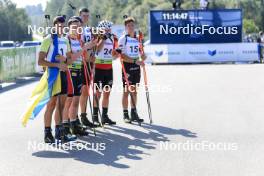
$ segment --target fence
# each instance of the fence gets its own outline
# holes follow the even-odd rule
[[[4,49],[0,49],[0,82],[12,80],[18,77],[32,74],[36,72],[36,56],[37,48],[35,47],[29,47],[25,48],[20,48]]]

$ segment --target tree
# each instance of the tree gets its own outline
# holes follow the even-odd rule
[[[76,1],[70,0],[77,8],[83,7],[88,7],[90,10],[90,25],[97,26],[98,19],[96,18],[96,14],[100,14],[102,19],[107,19],[112,21],[116,24],[122,24],[124,15],[130,15],[136,18],[138,25],[143,31],[147,36],[148,30],[148,12],[152,9],[172,9],[172,2],[175,0],[106,0],[74,0]],[[264,30],[264,0],[211,0],[210,8],[242,8],[243,10],[244,19],[251,21],[246,21],[247,26],[244,26],[244,29],[252,29],[252,25],[256,25],[255,29],[260,29]],[[49,0],[47,7],[46,12],[54,16],[60,13],[66,13],[66,15],[72,14],[68,8],[67,4],[69,0]],[[182,5],[182,9],[192,9],[193,5],[192,0],[185,0]],[[194,5],[197,9],[199,6],[199,0],[196,0]]]
[[[0,0],[0,27],[2,30],[0,34],[0,40],[11,40],[16,41],[31,40],[32,36],[28,33],[27,28],[30,23],[30,21],[24,9],[20,9],[16,8],[16,5],[14,4],[9,0]]]
[[[249,19],[244,19],[244,24],[243,29],[245,33],[256,33],[260,30],[259,29],[256,25],[254,21],[255,20]]]

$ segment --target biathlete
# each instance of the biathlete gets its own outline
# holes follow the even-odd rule
[[[86,50],[91,48],[95,46],[97,44],[94,42],[89,42],[84,45],[82,49],[80,41],[78,37],[79,28],[81,27],[81,19],[77,17],[72,17],[68,22],[68,26],[70,30],[68,37],[69,43],[70,45],[72,62],[69,63],[70,76],[68,80],[68,97],[67,97],[63,115],[64,119],[63,120],[63,124],[64,126],[68,126],[70,125],[72,134],[79,136],[84,136],[88,135],[88,133],[85,129],[80,123],[79,119],[78,118],[79,98],[81,94],[82,82],[82,73],[83,61],[82,56],[83,50]],[[69,135],[70,131],[67,135]],[[70,119],[70,123],[69,122]]]
[[[137,86],[139,85],[141,76],[141,71],[140,66],[144,66],[144,60],[146,59],[146,55],[142,53],[141,55],[140,50],[140,45],[138,35],[135,31],[135,19],[131,17],[129,17],[124,20],[125,30],[126,30],[124,35],[120,37],[119,41],[118,42],[121,55],[121,59],[122,59],[125,72],[122,69],[123,91],[122,103],[123,109],[123,118],[126,123],[131,123],[132,121],[136,121],[140,123],[144,121],[144,120],[139,117],[137,111],[136,107],[137,101]],[[128,106],[128,101],[129,93],[131,96],[130,102],[131,108],[131,114],[130,112],[131,117],[129,117]],[[125,76],[127,77],[129,83],[129,87],[128,87]]]
[[[67,141],[75,140],[77,136],[69,136],[65,135],[67,130],[69,130],[68,126],[64,128],[61,123],[62,123],[62,114],[64,107],[64,103],[66,99],[67,91],[67,74],[68,68],[67,64],[71,61],[71,54],[68,40],[63,36],[63,29],[65,24],[65,20],[63,16],[58,16],[54,18],[53,23],[55,30],[52,34],[47,36],[43,41],[41,45],[39,54],[38,63],[41,66],[46,67],[56,67],[60,69],[61,83],[61,92],[57,95],[53,96],[48,103],[46,109],[44,116],[44,122],[45,126],[44,135],[44,141],[47,143],[54,143],[56,138],[57,142],[62,140]],[[56,106],[55,117],[55,140],[52,134],[51,125],[52,116],[55,108]],[[57,63],[51,62],[52,57],[55,47],[58,48],[58,53],[56,57]],[[54,37],[57,36],[58,42],[55,44],[58,46],[54,46]]]
[[[89,68],[91,67],[92,68],[94,64],[95,59],[94,54],[92,49],[88,49],[87,51],[86,60],[87,61],[86,64],[88,66],[88,70],[86,72],[83,64],[82,67],[81,72],[82,82],[82,86],[80,100],[80,108],[81,112],[80,116],[81,118],[81,122],[86,126],[91,127],[89,128],[94,128],[99,126],[99,124],[95,124],[90,121],[89,120],[87,117],[87,109],[88,91],[89,89],[87,88],[86,81],[86,77],[88,78],[88,86],[90,86],[90,82],[91,80],[89,79],[91,74],[91,70]],[[79,11],[79,15],[82,21],[83,32],[81,36],[81,40],[84,44],[93,40],[92,30],[91,29],[88,25],[89,19],[89,9],[85,8],[81,8]],[[87,73],[87,74],[85,77],[85,73]]]
[[[100,107],[98,103],[99,103],[101,95],[102,94],[103,95],[102,102],[102,125],[106,124],[111,125],[115,125],[116,123],[117,122],[111,120],[108,115],[108,111],[109,101],[110,94],[113,83],[113,74],[112,63],[113,59],[117,58],[118,54],[115,50],[118,46],[118,41],[117,37],[113,34],[111,32],[112,22],[105,20],[99,22],[98,27],[100,29],[106,33],[102,36],[102,38],[101,36],[97,45],[95,65],[95,69],[94,86],[96,90],[96,94],[98,101],[94,101],[93,106],[94,104],[93,113],[93,121],[98,124],[99,124],[98,115],[98,111]]]

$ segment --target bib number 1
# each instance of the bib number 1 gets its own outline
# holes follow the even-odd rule
[[[64,52],[62,47],[60,50],[61,51],[61,55],[64,56]]]

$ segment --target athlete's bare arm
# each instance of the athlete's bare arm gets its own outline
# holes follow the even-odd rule
[[[125,54],[121,54],[121,57],[123,61],[130,63],[134,63],[135,59],[134,59],[130,57]]]
[[[97,50],[98,52],[102,50],[104,46],[104,40],[102,39],[100,39],[97,45]]]
[[[43,51],[39,52],[38,63],[38,65],[45,67],[56,67],[62,70],[66,70],[67,69],[67,65],[62,63],[53,63],[46,60],[46,57],[47,53],[45,52],[41,52]]]

